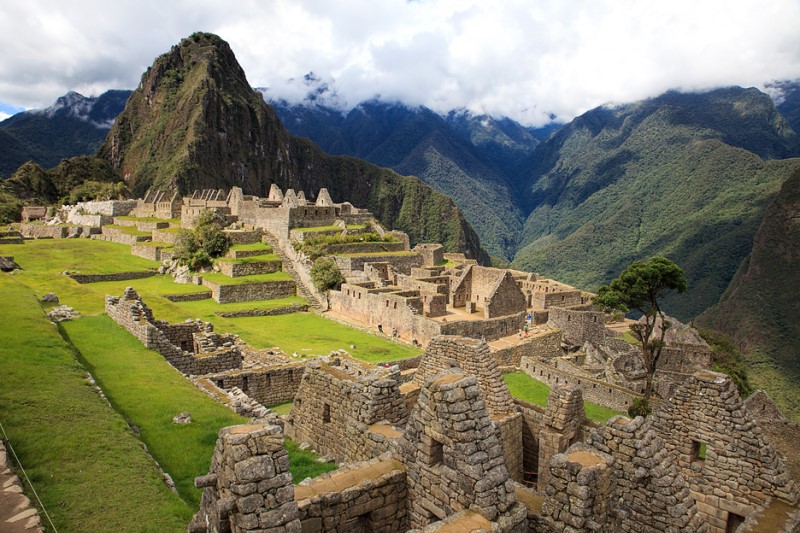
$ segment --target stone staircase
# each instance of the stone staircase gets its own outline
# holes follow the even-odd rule
[[[296,265],[294,259],[288,255],[278,238],[265,230],[263,236],[264,240],[272,247],[274,253],[278,255],[282,261],[284,271],[288,273],[296,283],[298,292],[303,297],[316,309],[320,311],[326,311],[328,307],[327,299],[312,287],[309,280],[305,279],[309,276],[303,276],[298,272],[298,268],[306,269],[301,265]]]

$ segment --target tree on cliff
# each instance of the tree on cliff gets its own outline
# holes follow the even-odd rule
[[[609,285],[600,287],[592,302],[608,311],[617,309],[623,312],[638,311],[643,315],[643,319],[629,327],[639,343],[644,364],[647,373],[643,408],[648,409],[653,385],[653,376],[664,345],[664,339],[670,324],[660,306],[660,301],[671,291],[684,292],[687,287],[687,282],[683,271],[677,264],[661,256],[656,256],[647,261],[638,261],[631,264],[615,279]]]

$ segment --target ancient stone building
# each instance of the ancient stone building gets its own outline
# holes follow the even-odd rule
[[[798,500],[798,489],[787,468],[784,459],[766,439],[760,427],[747,413],[736,386],[726,375],[709,371],[699,371],[674,391],[672,399],[653,415],[653,427],[664,442],[665,448],[675,455],[680,474],[686,481],[701,514],[712,532],[723,532],[743,522],[746,517],[776,498],[794,505]]]
[[[382,368],[362,363],[344,354],[321,358],[308,362],[286,426],[287,435],[299,442],[309,442],[320,453],[334,457],[339,462],[352,462],[370,459],[389,449],[384,436],[398,436],[407,422],[408,413],[405,401],[399,390],[400,382],[400,371],[398,367]]]

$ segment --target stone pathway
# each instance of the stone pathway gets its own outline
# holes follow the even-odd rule
[[[31,502],[23,493],[23,489],[19,478],[10,468],[11,461],[7,454],[4,444],[0,440],[0,486],[2,490],[0,494],[0,531],[7,533],[27,533],[44,531],[37,510],[32,506]]]

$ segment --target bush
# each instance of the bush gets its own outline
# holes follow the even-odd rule
[[[178,235],[174,250],[175,257],[184,262],[188,262],[197,251],[199,249],[199,245],[195,237],[194,233],[185,229],[181,229]]]
[[[344,279],[336,264],[332,259],[325,257],[320,257],[314,261],[310,271],[312,282],[321,293],[331,289],[339,290]]]
[[[637,416],[645,417],[651,414],[652,410],[652,407],[648,401],[642,398],[635,398],[632,403],[628,410],[629,417],[634,418]]]

